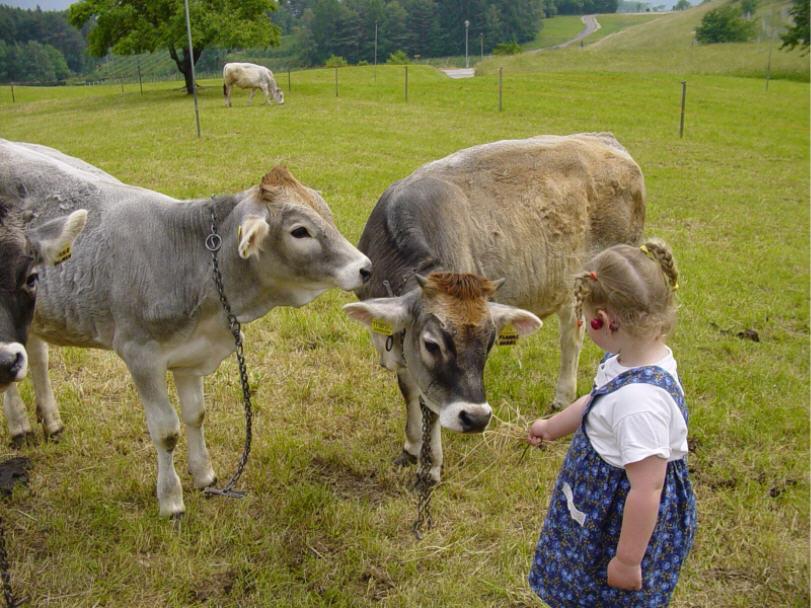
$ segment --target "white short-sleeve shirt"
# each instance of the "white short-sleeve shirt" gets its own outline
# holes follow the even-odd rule
[[[594,448],[605,461],[614,466],[623,468],[628,464],[640,461],[652,455],[671,461],[680,459],[687,454],[687,425],[675,401],[665,389],[646,383],[632,383],[599,398],[587,417],[586,432]],[[620,364],[616,355],[599,365],[594,384],[599,388],[620,374],[631,369]],[[654,364],[668,372],[678,382],[677,365],[672,352],[668,347],[666,356]]]

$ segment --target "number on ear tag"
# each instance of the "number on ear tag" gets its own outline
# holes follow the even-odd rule
[[[58,264],[64,262],[72,257],[72,249],[70,244],[68,244],[56,254],[54,260],[54,264]]]
[[[497,342],[498,346],[513,346],[518,340],[519,334],[515,327],[512,324],[508,324],[503,326],[498,335]]]
[[[393,336],[393,329],[392,325],[388,321],[381,319],[373,319],[371,324],[371,328],[373,332],[384,335],[389,336]]]

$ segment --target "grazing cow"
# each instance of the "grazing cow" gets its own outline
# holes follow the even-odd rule
[[[284,94],[275,81],[272,71],[266,67],[249,63],[226,63],[223,70],[223,78],[224,82],[223,89],[226,107],[231,107],[231,93],[234,85],[244,89],[251,89],[249,103],[251,103],[257,88],[263,92],[267,103],[270,104],[270,95],[272,95],[275,101],[280,104],[284,104]]]
[[[87,215],[86,210],[78,210],[66,216],[54,219],[36,229],[26,230],[24,215],[16,206],[0,200],[0,290],[0,393],[4,393],[10,384],[24,379],[28,369],[28,354],[25,347],[34,313],[38,281],[38,268],[42,263],[55,265],[69,258],[72,243],[84,226]]]
[[[180,423],[167,395],[166,371],[172,371],[187,434],[189,470],[196,488],[205,488],[216,481],[203,436],[203,376],[210,375],[235,348],[212,275],[211,255],[206,247],[214,210],[222,244],[218,255],[225,288],[233,312],[241,323],[251,322],[278,305],[302,306],[330,287],[355,290],[370,276],[370,262],[338,232],[327,204],[316,191],[300,183],[285,167],[275,167],[257,185],[236,194],[181,202],[156,192],[126,185],[102,172],[83,169],[80,162],[47,148],[0,140],[0,188],[23,193],[23,204],[42,221],[62,210],[80,205],[88,209],[87,226],[74,245],[72,263],[57,271],[43,269],[30,340],[43,351],[32,374],[47,434],[58,434],[63,428],[47,378],[47,351],[44,343],[112,349],[126,362],[144,407],[149,431],[158,453],[157,493],[161,515],[175,516],[184,512],[182,489],[172,461]],[[24,407],[12,385],[6,394],[6,410],[17,413]],[[9,428],[13,436],[28,431],[27,422]]]
[[[459,431],[482,431],[492,412],[485,398],[482,375],[485,361],[499,327],[508,323],[519,336],[539,328],[541,319],[555,312],[560,320],[561,365],[553,407],[566,405],[575,397],[577,362],[583,334],[577,326],[571,291],[571,277],[593,253],[617,243],[637,243],[644,223],[645,193],[641,170],[611,134],[580,134],[562,137],[548,136],[491,143],[466,149],[426,165],[387,189],[374,207],[358,246],[373,262],[372,279],[355,292],[362,301],[344,306],[349,316],[377,329],[372,336],[383,366],[397,371],[398,383],[407,405],[406,441],[398,465],[416,461],[421,445],[420,397],[438,415],[441,426]],[[434,424],[432,444],[434,455],[433,479],[439,480],[441,457],[439,425]],[[503,286],[481,277],[506,280]]]

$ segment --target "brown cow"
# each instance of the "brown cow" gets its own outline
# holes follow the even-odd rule
[[[373,262],[371,280],[355,292],[362,301],[344,307],[352,318],[383,329],[372,335],[384,366],[397,371],[399,385],[408,407],[405,447],[398,463],[414,462],[421,448],[420,398],[438,415],[441,425],[457,431],[483,431],[490,417],[482,380],[484,364],[498,327],[509,324],[521,335],[539,328],[540,319],[556,313],[560,321],[561,363],[553,407],[565,406],[575,397],[577,362],[584,332],[577,328],[570,279],[594,253],[617,243],[636,243],[641,239],[645,210],[645,189],[641,169],[611,134],[579,134],[503,141],[473,147],[428,164],[386,190],[370,216],[358,246]],[[438,428],[434,428],[432,446],[434,453],[433,477],[438,481],[442,455]],[[506,280],[496,294],[497,284],[481,277]]]

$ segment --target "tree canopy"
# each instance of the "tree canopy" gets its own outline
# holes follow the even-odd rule
[[[176,0],[153,0],[146,2],[139,0],[81,0],[69,7],[68,19],[78,29],[89,23],[95,23],[88,35],[88,50],[93,56],[101,57],[111,51],[120,55],[136,54],[166,48],[185,79],[187,92],[193,93],[192,62],[196,63],[204,49],[211,46],[230,48],[265,47],[279,45],[279,28],[270,21],[269,14],[278,7],[274,0],[191,0],[190,5],[190,18],[193,40],[193,58],[189,52],[185,22],[184,3]]]
[[[790,29],[782,36],[783,43],[781,48],[785,48],[792,49],[798,46],[802,49],[809,49],[810,42],[809,39],[809,4],[808,0],[793,0],[793,5],[790,12],[794,22]]]
[[[740,7],[730,5],[725,5],[706,13],[700,25],[696,30],[696,38],[700,43],[744,42],[752,38],[755,32],[755,22],[743,20]]]

